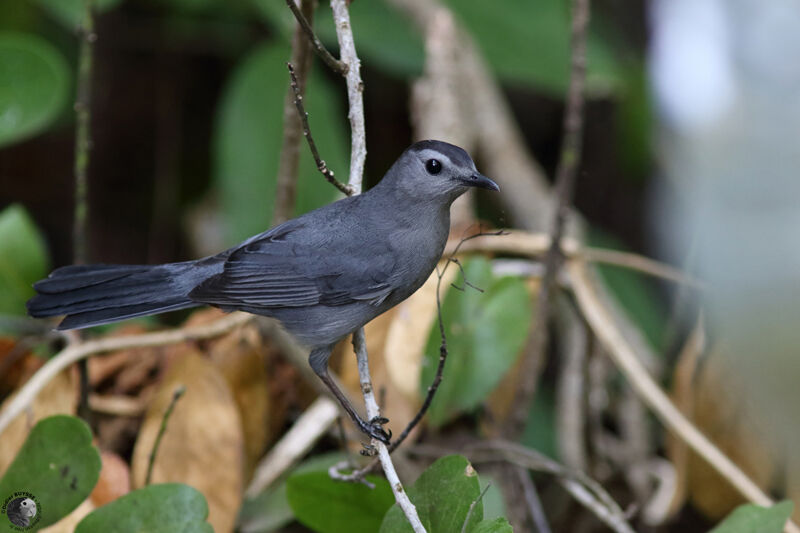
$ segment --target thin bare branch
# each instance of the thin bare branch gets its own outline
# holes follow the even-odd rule
[[[76,98],[74,108],[76,116],[75,154],[74,165],[75,187],[73,233],[73,261],[77,264],[82,264],[87,261],[88,235],[87,230],[88,208],[88,182],[89,156],[91,145],[90,125],[91,113],[92,48],[97,37],[94,31],[94,24],[92,10],[92,0],[83,0],[83,16],[79,30],[81,36],[78,63]]]
[[[346,0],[330,0],[340,51],[341,60],[347,65],[348,69],[345,75],[347,88],[349,108],[348,116],[351,127],[351,146],[349,184],[357,194],[361,193],[365,160],[367,152],[366,145],[363,97],[364,86],[360,74],[360,61],[357,55]]]
[[[342,60],[348,67],[346,79],[349,107],[349,116],[351,128],[351,150],[349,184],[355,194],[361,194],[364,167],[366,156],[366,143],[363,100],[363,83],[360,76],[360,62],[356,50],[346,0],[331,0],[331,4]],[[420,520],[415,507],[402,486],[391,459],[387,446],[373,437],[372,445],[376,450],[385,475],[390,484],[396,501],[416,533],[424,532],[425,528]],[[369,371],[364,329],[360,327],[353,335],[353,344],[356,355],[362,391],[369,420],[381,420],[380,411],[376,401]]]
[[[334,57],[323,45],[314,32],[309,21],[297,6],[293,0],[285,0],[288,6],[294,15],[300,27],[307,37],[309,42],[313,45],[313,49],[328,67],[335,72],[344,76],[348,71],[348,65]]]
[[[311,42],[307,39],[301,23],[297,22],[292,40],[291,64],[296,67],[299,80],[296,87],[290,83],[284,98],[283,117],[283,137],[276,183],[275,206],[273,214],[273,226],[290,219],[294,211],[300,156],[300,144],[304,129],[303,119],[305,114],[296,110],[295,98],[304,96],[311,65]],[[312,20],[317,0],[301,0],[301,16],[304,15],[305,20]],[[297,9],[293,0],[288,0],[293,10]]]
[[[149,485],[151,481],[154,464],[160,444],[167,427],[168,421],[178,401],[186,391],[186,386],[180,385],[173,391],[173,395],[169,404],[162,417],[160,427],[148,458],[148,463],[145,481],[145,485]]]
[[[591,263],[598,263],[612,265],[640,272],[647,275],[688,286],[699,290],[707,288],[705,283],[674,267],[634,253],[600,248],[583,247],[577,240],[565,237],[561,242],[561,250],[568,259],[581,259]],[[460,247],[461,251],[468,253],[480,252],[493,253],[502,253],[533,257],[541,257],[546,254],[551,242],[550,236],[544,233],[531,233],[516,230],[504,232],[504,238],[490,239],[481,236]],[[451,253],[455,245],[449,244],[444,253]]]
[[[75,108],[76,120],[74,172],[75,183],[74,194],[73,245],[73,264],[86,264],[88,257],[88,172],[90,159],[91,139],[90,131],[91,111],[92,48],[96,38],[92,9],[92,0],[83,0],[83,17],[79,26],[80,41]],[[81,360],[78,364],[79,378],[79,399],[77,412],[81,418],[91,425],[91,410],[89,406],[89,389],[88,364]]]
[[[552,533],[535,486],[528,470],[522,467],[515,467],[518,477],[519,482],[522,488],[525,501],[532,521],[535,526],[538,533]]]
[[[358,193],[352,185],[345,185],[336,179],[332,170],[328,168],[326,163],[321,157],[312,136],[308,120],[308,115],[304,108],[302,96],[298,80],[296,76],[294,67],[291,63],[287,63],[287,67],[289,71],[291,79],[291,88],[295,95],[294,102],[302,124],[303,132],[316,163],[318,169],[329,183],[348,196]]]
[[[549,338],[550,294],[554,287],[556,277],[563,260],[560,244],[570,212],[578,167],[581,159],[583,128],[584,91],[586,67],[586,37],[590,12],[590,0],[573,0],[571,32],[571,67],[564,119],[561,152],[555,179],[555,200],[557,205],[551,230],[551,243],[545,258],[545,271],[538,295],[534,327],[529,341],[531,349],[527,352],[520,369],[521,377],[511,413],[505,426],[505,433],[513,437],[517,436],[521,431],[537,387],[541,371],[544,365]]]

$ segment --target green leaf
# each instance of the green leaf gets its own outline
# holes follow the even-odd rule
[[[781,533],[794,508],[794,504],[790,501],[784,501],[767,508],[751,504],[742,505],[738,507],[709,533]]]
[[[4,501],[17,492],[24,492],[36,502],[37,512],[33,519],[39,518],[34,530],[53,524],[68,514],[87,498],[98,480],[101,464],[99,453],[92,443],[92,435],[88,426],[75,416],[57,415],[40,420],[34,427],[14,460],[0,481],[0,501]],[[0,516],[0,528],[8,524],[6,516]]]
[[[214,142],[215,162],[215,178],[222,197],[222,208],[227,226],[226,231],[227,240],[232,244],[268,228],[271,224],[283,128],[282,110],[289,79],[286,63],[290,55],[288,47],[269,44],[260,46],[239,64],[226,85],[220,105]],[[315,140],[322,156],[339,177],[346,177],[348,172],[347,143],[348,136],[337,94],[319,72],[312,72],[304,101]],[[296,215],[329,203],[338,193],[319,173],[307,147],[303,141],[295,210]]]
[[[570,20],[569,3],[565,0],[494,0],[490,6],[483,0],[447,0],[447,4],[457,15],[477,42],[489,64],[501,78],[533,85],[559,98],[563,98],[568,83],[569,55],[569,30]],[[587,89],[606,92],[619,82],[618,66],[613,52],[597,34],[594,29],[596,25],[593,19],[587,43],[588,66],[587,79]]]
[[[105,533],[111,531],[118,533],[213,533],[212,527],[206,520],[208,513],[208,507],[203,494],[188,485],[177,483],[154,484],[136,490],[96,510],[84,518],[77,526],[75,533]]]
[[[48,267],[47,251],[41,235],[26,211],[21,205],[13,204],[0,212],[0,314],[26,315],[25,302],[34,294],[32,284],[46,275]]]
[[[56,20],[71,31],[79,27],[84,15],[84,4],[85,0],[36,0],[36,2]],[[112,9],[121,3],[121,0],[92,0],[92,6],[94,10],[102,13]]]
[[[442,310],[449,353],[444,372],[444,377],[428,412],[429,424],[440,426],[458,414],[473,409],[482,403],[514,363],[527,338],[532,316],[532,306],[527,289],[521,279],[510,277],[496,278],[492,276],[490,263],[486,259],[476,257],[464,263],[465,278],[472,284],[484,290],[483,294],[468,286],[462,291],[449,289],[442,304]],[[434,324],[427,340],[420,386],[421,394],[425,394],[434,377],[439,357],[440,338],[438,324]]]
[[[291,475],[287,481],[287,494],[289,503],[295,515],[300,522],[315,531],[322,533],[336,533],[344,531],[356,533],[361,532],[370,533],[377,530],[384,516],[395,500],[390,487],[385,479],[367,475],[367,479],[375,485],[375,489],[371,489],[361,484],[339,482],[331,479],[326,470]]]
[[[439,459],[423,472],[411,488],[407,488],[407,494],[416,507],[419,516],[428,533],[445,533],[461,531],[468,514],[470,505],[480,497],[480,489],[478,475],[466,458],[459,455],[451,455]],[[413,530],[399,507],[396,503],[386,514],[380,528],[380,533],[404,533]],[[483,520],[483,503],[478,501],[469,517],[468,531]]]
[[[654,286],[650,278],[629,269],[610,265],[596,264],[597,271],[602,280],[625,311],[633,323],[639,327],[655,350],[659,353],[664,346],[665,327],[668,321],[666,311],[659,299]],[[592,226],[588,234],[589,245],[613,249],[624,250],[625,248],[619,239]]]
[[[49,126],[63,109],[69,92],[69,72],[67,64],[60,52],[45,40],[35,35],[12,32],[0,32],[0,80],[4,80],[0,84],[0,147],[19,141],[39,133]]]
[[[476,525],[477,526],[470,530],[470,533],[513,533],[513,528],[505,517],[500,517],[493,520],[485,520]]]

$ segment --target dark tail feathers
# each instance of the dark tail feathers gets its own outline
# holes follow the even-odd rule
[[[33,285],[38,294],[27,302],[27,308],[30,315],[37,318],[61,315],[67,315],[57,329],[77,329],[119,321],[125,319],[200,305],[187,297],[188,293],[195,284],[192,270],[195,266],[194,262],[153,265],[79,265],[62,267],[52,272],[49,276]]]

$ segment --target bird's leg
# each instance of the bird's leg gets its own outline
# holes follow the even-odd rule
[[[371,437],[379,440],[385,444],[390,444],[391,436],[391,431],[387,432],[383,429],[382,425],[388,422],[388,419],[381,417],[376,417],[368,421],[368,422],[361,418],[346,396],[342,392],[330,376],[328,370],[328,360],[331,354],[332,346],[328,346],[323,348],[316,348],[312,350],[309,356],[309,361],[310,365],[314,371],[336,398],[342,407],[360,430]]]

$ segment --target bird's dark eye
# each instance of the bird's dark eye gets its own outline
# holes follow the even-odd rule
[[[429,159],[426,163],[426,168],[427,172],[433,175],[438,174],[442,170],[442,166],[440,161],[436,159]]]

